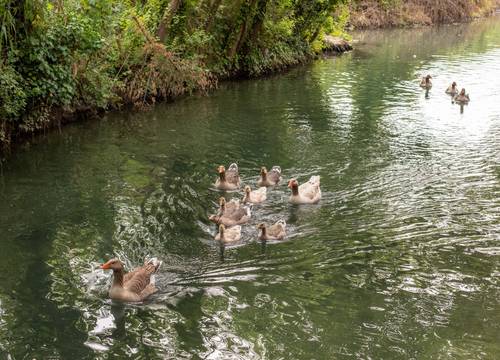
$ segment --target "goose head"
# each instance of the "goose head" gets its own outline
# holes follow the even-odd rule
[[[261,167],[260,173],[262,178],[265,179],[267,174],[267,169],[264,165],[263,167]]]
[[[452,89],[455,89],[457,85],[458,84],[454,81],[452,84]]]
[[[257,229],[261,230],[265,230],[266,229],[266,225],[264,223],[260,223],[257,225]]]
[[[223,165],[219,165],[217,169],[219,176],[221,180],[225,179],[225,167]]]
[[[104,270],[109,270],[118,271],[123,270],[123,265],[120,260],[115,258],[116,259],[112,259],[101,265],[100,268]]]
[[[461,92],[460,90],[460,96],[465,96],[466,94],[465,88],[462,88]]]
[[[288,183],[288,189],[289,187],[292,191],[293,195],[297,195],[298,193],[298,181],[295,179],[291,179]]]
[[[431,77],[432,79],[432,76],[428,74],[425,78],[427,84],[428,82],[429,84]]]

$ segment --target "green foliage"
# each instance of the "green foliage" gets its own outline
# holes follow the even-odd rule
[[[26,106],[26,102],[27,96],[22,85],[23,79],[11,66],[0,66],[0,119],[13,120],[19,117],[23,112]]]
[[[69,0],[65,1],[33,0],[0,0],[0,136],[0,142],[6,142],[12,134],[34,131],[51,125],[54,111],[74,112],[83,109],[103,109],[120,104],[132,104],[140,106],[198,91],[206,91],[216,86],[218,78],[236,75],[256,76],[305,61],[321,49],[322,34],[341,34],[348,18],[346,11],[336,11],[342,1],[336,0],[181,0],[124,1],[120,0]],[[159,29],[164,29],[166,34],[160,44]]]

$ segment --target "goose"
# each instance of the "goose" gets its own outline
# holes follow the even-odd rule
[[[454,101],[458,103],[465,104],[467,104],[470,100],[469,95],[465,93],[465,88],[462,88],[462,89],[459,94],[454,97]]]
[[[445,92],[450,95],[452,96],[456,96],[458,94],[458,90],[456,82],[453,82],[447,89]]]
[[[224,197],[220,197],[219,202],[219,210],[217,215],[224,215],[224,214],[228,215],[232,213],[240,208],[240,201],[237,199],[233,199],[227,203]]]
[[[118,259],[112,259],[101,265],[100,268],[104,270],[113,270],[113,282],[109,291],[109,296],[112,300],[116,300],[126,302],[138,302],[142,301],[152,294],[156,292],[157,288],[155,287],[153,274],[157,272],[161,264],[162,263],[155,258],[146,261],[144,265],[135,269],[125,274],[122,262]]]
[[[320,176],[311,176],[309,181],[299,186],[299,185],[296,179],[291,179],[288,184],[288,186],[292,192],[289,201],[294,204],[314,204],[319,202],[321,198],[320,181]]]
[[[219,231],[215,236],[215,240],[220,241],[225,244],[235,242],[241,239],[241,226],[237,225],[230,227],[226,229],[225,225],[220,223],[219,227]]]
[[[240,179],[238,167],[236,163],[232,163],[226,171],[225,167],[221,164],[218,168],[219,177],[215,183],[215,187],[221,190],[237,190],[240,186]]]
[[[433,77],[430,75],[425,76],[427,77],[423,77],[420,83],[420,86],[424,88],[429,89],[432,87],[432,83],[430,79]]]
[[[268,172],[266,167],[262,166],[261,169],[260,176],[257,184],[258,184],[259,187],[268,186],[273,186],[278,184],[281,180],[282,179],[281,174],[281,168],[278,166],[273,166],[271,170],[271,171]]]
[[[260,240],[282,240],[286,235],[286,222],[283,220],[279,220],[274,224],[268,227],[263,223],[260,224],[256,227],[261,230],[259,237]]]
[[[213,215],[209,216],[209,220],[217,224],[223,224],[229,227],[231,226],[243,224],[249,221],[251,216],[250,208],[242,206],[233,212],[228,214],[228,213]]]
[[[252,191],[250,187],[251,186],[246,185],[244,189],[244,196],[241,202],[245,204],[246,203],[251,203],[253,204],[260,203],[266,200],[267,196],[267,188],[265,187],[260,187],[259,189]]]

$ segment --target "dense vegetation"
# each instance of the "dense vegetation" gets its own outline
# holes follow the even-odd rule
[[[393,26],[402,26],[425,25],[448,23],[466,21],[476,17],[482,17],[492,12],[500,2],[496,0],[387,0],[357,0],[352,1],[350,23],[356,28],[371,28]]]
[[[141,106],[195,91],[206,91],[216,86],[218,79],[237,76],[254,76],[277,70],[302,61],[321,50],[323,34],[340,32],[346,19],[340,0],[282,0],[278,1],[264,0],[75,0],[1,0],[0,15],[0,144],[9,144],[13,137],[21,133],[30,133],[59,123],[68,114],[75,114],[128,104]]]

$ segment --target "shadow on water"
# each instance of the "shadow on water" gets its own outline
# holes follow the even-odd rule
[[[357,33],[358,49],[342,57],[322,60],[269,79],[225,84],[209,97],[196,97],[158,106],[148,113],[110,113],[101,121],[69,126],[60,133],[36,139],[2,165],[0,184],[0,357],[22,358],[209,358],[291,358],[295,359],[368,358],[494,358],[499,351],[498,267],[500,218],[498,158],[500,105],[492,78],[499,78],[500,22],[495,18],[466,25]],[[237,161],[245,183],[254,185],[261,165],[283,167],[284,183],[270,190],[266,203],[252,208],[253,219],[243,228],[242,245],[222,248],[213,240],[215,230],[206,217],[214,212],[219,194],[211,189],[217,165]],[[164,261],[157,280],[160,291],[143,305],[117,305],[105,300],[111,276],[98,269],[98,264],[116,255],[130,268],[142,264],[146,256],[157,256]],[[289,206],[286,181],[293,176],[303,183],[313,174],[321,175],[323,198],[318,206]],[[256,223],[271,222],[286,220],[289,237],[283,242],[258,242]],[[452,103],[444,91],[452,80],[467,88],[473,99],[466,108]],[[417,81],[426,73],[433,74],[433,89],[425,92]]]

